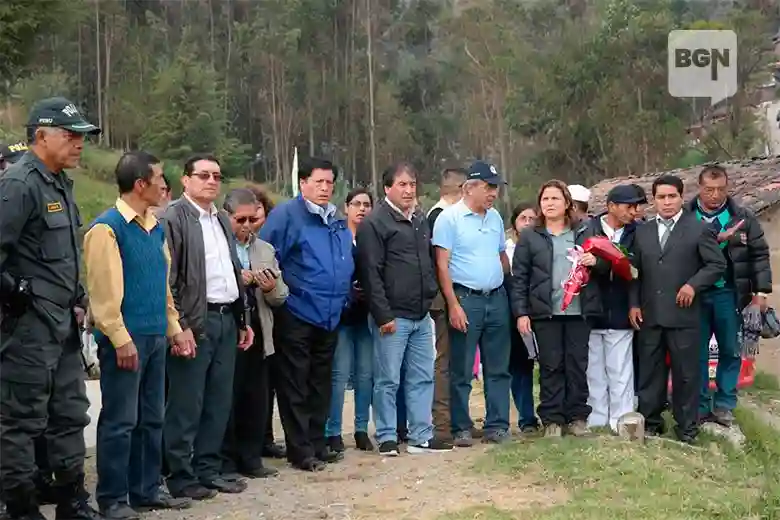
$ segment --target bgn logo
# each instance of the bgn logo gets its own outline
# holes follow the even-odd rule
[[[669,33],[668,42],[668,86],[670,94],[675,97],[708,97],[713,105],[735,94],[737,90],[737,38],[733,30],[677,30]]]
[[[709,67],[711,72],[710,77],[711,81],[718,81],[718,66],[719,64],[725,67],[729,67],[730,59],[730,49],[712,49],[675,49],[675,68],[685,68],[694,66],[700,68]]]

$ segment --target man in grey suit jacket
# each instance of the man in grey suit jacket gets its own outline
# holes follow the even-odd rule
[[[638,227],[635,235],[633,251],[634,263],[639,272],[639,278],[632,285],[630,296],[631,303],[630,318],[632,324],[638,331],[638,389],[639,411],[646,419],[646,429],[649,434],[662,434],[663,426],[662,412],[666,405],[668,370],[666,363],[667,352],[671,360],[673,414],[677,423],[676,434],[682,442],[692,443],[698,432],[698,401],[700,382],[699,358],[700,318],[699,294],[722,277],[726,269],[726,262],[718,247],[714,233],[691,213],[683,211],[683,181],[674,175],[662,175],[652,184],[652,194],[658,215]]]

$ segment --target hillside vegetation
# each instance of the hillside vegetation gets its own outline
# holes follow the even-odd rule
[[[750,108],[754,86],[770,79],[771,39],[778,22],[778,0],[691,2],[683,0],[337,0],[326,2],[319,0],[3,0],[0,10],[1,91],[24,112],[38,97],[55,94],[69,96],[104,130],[100,145],[107,149],[143,148],[177,162],[194,151],[215,151],[223,160],[225,173],[272,184],[278,193],[289,193],[292,150],[329,156],[343,168],[347,183],[378,185],[382,167],[401,158],[416,162],[427,184],[446,163],[463,164],[480,157],[495,162],[510,183],[506,198],[528,198],[540,181],[552,177],[588,184],[610,176],[674,167],[685,162],[746,156],[763,147]],[[667,94],[666,53],[668,31],[677,28],[732,28],[739,34],[739,92],[727,104],[728,115],[699,142],[692,142],[686,128],[710,117],[708,101],[675,99]],[[1,123],[19,130],[23,117]]]

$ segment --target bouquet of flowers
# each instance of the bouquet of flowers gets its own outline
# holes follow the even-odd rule
[[[589,269],[583,265],[581,259],[586,251],[580,245],[573,248],[569,249],[567,257],[572,263],[572,267],[566,280],[562,284],[564,294],[561,306],[561,311],[565,311],[568,306],[572,303],[574,297],[578,295],[582,287],[586,285],[589,280]]]
[[[586,239],[582,247],[584,252],[588,252],[599,258],[603,259],[609,263],[614,274],[625,280],[630,281],[638,277],[638,270],[630,263],[630,254],[626,249],[619,245],[614,243],[604,236],[597,236]]]

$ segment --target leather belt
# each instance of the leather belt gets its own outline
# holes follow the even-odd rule
[[[453,289],[457,291],[463,292],[469,295],[487,296],[491,296],[501,289],[502,286],[493,289],[487,290],[478,290],[472,289],[468,287],[457,283],[453,283]]]
[[[207,310],[210,312],[215,312],[223,315],[225,314],[229,314],[233,312],[233,306],[235,302],[227,303],[213,303],[209,302],[207,305]]]

